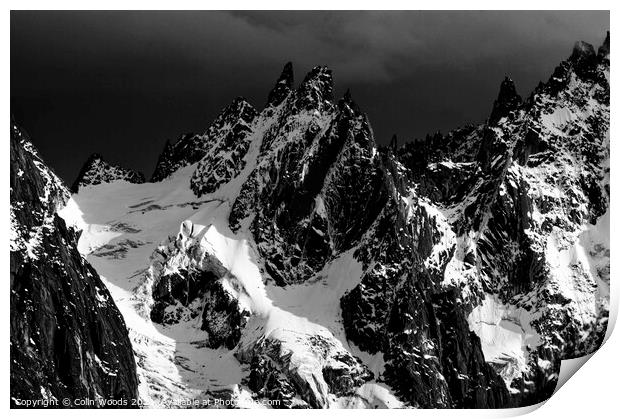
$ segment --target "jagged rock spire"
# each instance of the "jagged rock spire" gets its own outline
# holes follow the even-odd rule
[[[320,110],[327,102],[331,107],[331,103],[334,98],[333,89],[333,80],[331,70],[324,66],[316,66],[307,74],[297,91],[297,108],[309,110],[315,109]]]
[[[575,73],[582,78],[586,78],[592,76],[598,63],[597,55],[593,46],[586,42],[580,41],[575,44],[572,53],[569,59],[573,66]]]
[[[390,142],[389,147],[392,152],[394,152],[397,150],[398,146],[398,141],[397,136],[398,135],[394,134],[393,135]]]
[[[230,105],[212,125],[205,134],[208,146],[204,149],[204,154],[192,176],[190,183],[192,189],[197,196],[213,192],[221,185],[238,176],[245,166],[245,156],[249,149],[251,140],[248,136],[252,131],[252,122],[258,115],[257,110],[243,98],[239,97]]]
[[[598,51],[598,55],[600,59],[607,59],[609,58],[610,50],[610,33],[611,32],[607,31],[606,37],[603,43],[599,48]]]
[[[590,44],[586,42],[582,41],[577,41],[574,46],[572,53],[569,59],[574,62],[577,61],[590,58],[595,56],[595,52],[594,47]]]
[[[256,109],[243,97],[240,96],[235,98],[231,104],[225,107],[212,124],[203,134],[208,135],[215,125],[219,129],[219,125],[228,123],[235,124],[239,119],[248,123],[252,121],[257,114]]]
[[[220,113],[202,134],[184,134],[174,143],[167,142],[163,152],[159,158],[154,172],[151,181],[158,182],[166,178],[179,169],[200,161],[216,142],[227,135],[232,130],[247,130],[247,125],[251,123],[258,113],[254,107],[243,97],[237,97],[228,105]],[[231,140],[236,136],[232,135]]]
[[[343,97],[339,100],[338,105],[341,111],[348,108],[347,112],[351,112],[354,114],[360,114],[362,113],[358,105],[354,101],[351,94],[350,89],[347,89]]]
[[[102,161],[103,161],[103,157],[98,153],[92,153],[87,159],[82,166],[79,172],[77,177],[71,187],[71,192],[76,193],[79,189],[80,186],[88,172],[97,164]]]
[[[597,68],[600,63],[605,63],[609,66],[609,35],[608,33],[606,39],[599,49],[597,54],[594,48],[591,44],[581,41],[575,43],[573,50],[569,58],[556,67],[550,79],[545,83],[541,83],[534,92],[534,94],[544,91],[554,96],[563,89],[567,87],[571,79],[573,73],[583,80],[592,80],[597,78]]]
[[[352,100],[352,98],[351,94],[350,89],[347,89],[343,97],[344,101],[349,102],[353,101]]]
[[[294,74],[293,69],[292,62],[287,62],[284,67],[281,74],[276,83],[276,84],[269,94],[267,103],[267,107],[272,106],[277,106],[284,100],[291,90],[293,86],[294,80]]]
[[[520,105],[522,100],[516,90],[515,85],[512,79],[506,76],[500,86],[498,97],[494,103],[492,111],[488,121],[490,125],[496,124],[501,118],[506,116]]]

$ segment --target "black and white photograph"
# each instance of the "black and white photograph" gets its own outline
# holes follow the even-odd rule
[[[515,409],[543,405],[570,377],[569,360],[585,364],[610,335],[616,308],[610,286],[610,136],[610,10],[10,10],[10,252],[9,352],[11,409]]]

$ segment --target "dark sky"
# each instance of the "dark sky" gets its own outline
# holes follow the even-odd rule
[[[488,115],[504,75],[512,76],[521,95],[526,96],[540,80],[546,80],[559,62],[568,56],[575,41],[584,40],[598,47],[609,27],[609,12],[443,12],[59,12],[11,12],[11,17],[11,110],[30,135],[43,156],[62,178],[71,183],[88,155],[99,151],[109,160],[151,174],[166,139],[175,139],[183,132],[201,132],[233,97],[242,96],[261,109],[285,61],[293,61],[297,84],[314,65],[328,65],[333,71],[338,97],[349,87],[355,101],[368,113],[378,142],[385,145],[395,132],[402,142],[437,130],[446,131],[466,123],[483,121]]]

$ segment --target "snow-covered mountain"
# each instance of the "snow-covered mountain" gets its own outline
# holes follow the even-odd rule
[[[136,359],[140,398],[147,407],[186,407],[179,402],[190,399],[204,407],[423,407],[490,408],[528,405],[548,398],[555,388],[561,359],[588,354],[600,346],[606,328],[609,306],[609,35],[597,53],[591,45],[578,42],[571,56],[524,101],[509,78],[502,82],[488,121],[399,146],[377,147],[369,120],[348,93],[335,101],[330,69],[316,66],[295,88],[292,65],[288,62],[261,111],[237,97],[202,134],[188,134],[166,145],[150,182],[144,184],[98,164],[92,176],[79,175],[78,190],[58,214],[81,233],[78,249],[100,276],[124,317]]]

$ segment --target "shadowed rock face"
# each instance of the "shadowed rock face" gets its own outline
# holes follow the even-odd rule
[[[11,223],[12,231],[10,260],[11,300],[11,406],[18,407],[16,399],[47,401],[82,398],[132,401],[136,399],[138,383],[134,358],[124,321],[109,293],[96,272],[77,251],[77,235],[55,212],[64,205],[69,196],[68,190],[40,158],[24,133],[13,123],[11,129]]]

